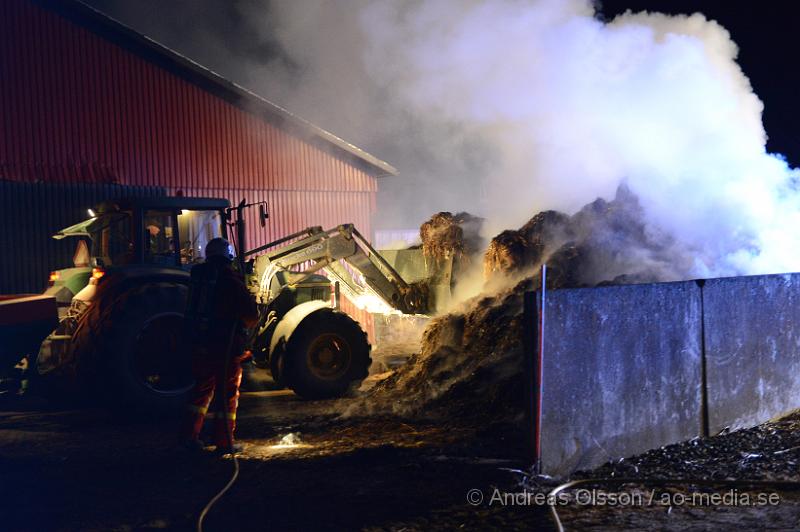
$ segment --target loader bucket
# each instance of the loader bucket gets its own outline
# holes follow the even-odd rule
[[[383,250],[379,252],[386,260],[401,276],[409,284],[421,282],[427,284],[433,301],[429,306],[437,313],[448,306],[451,296],[451,290],[454,285],[453,270],[453,257],[441,258],[425,257],[421,249],[405,249],[401,250]]]

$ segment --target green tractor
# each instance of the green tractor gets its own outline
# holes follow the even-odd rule
[[[161,197],[110,201],[97,206],[90,219],[60,231],[55,237],[86,236],[92,244],[79,244],[74,268],[55,271],[50,276],[51,285],[46,293],[55,297],[60,307],[58,327],[42,343],[35,365],[35,374],[45,390],[62,393],[101,392],[118,403],[137,410],[170,412],[181,405],[192,385],[189,354],[184,345],[183,318],[191,266],[203,260],[206,242],[220,235],[235,244],[237,268],[246,275],[247,282],[259,306],[260,322],[252,332],[251,345],[256,367],[269,369],[276,381],[306,398],[326,398],[344,395],[366,377],[371,360],[368,338],[356,320],[337,309],[340,290],[354,301],[379,301],[391,312],[426,313],[432,306],[431,294],[419,283],[409,285],[366,241],[351,224],[325,231],[315,226],[253,250],[245,251],[245,209],[256,206],[262,227],[267,219],[266,203],[230,205],[227,200],[208,198]]]

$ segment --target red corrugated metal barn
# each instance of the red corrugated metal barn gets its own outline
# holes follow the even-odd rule
[[[176,194],[224,197],[233,202],[267,200],[271,214],[265,230],[260,227],[253,212],[248,224],[248,244],[252,248],[311,225],[332,226],[352,221],[364,235],[371,235],[371,218],[375,209],[378,178],[396,173],[391,166],[279,107],[235,85],[76,1],[4,0],[0,4],[0,183],[3,187],[2,211],[0,292],[38,291],[46,280],[46,269],[67,266],[53,263],[55,254],[63,258],[67,252],[46,236],[85,217],[86,208],[106,194]],[[350,308],[369,330],[371,319]]]

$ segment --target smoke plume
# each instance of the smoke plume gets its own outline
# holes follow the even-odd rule
[[[486,236],[521,225],[536,212],[553,208],[571,214],[599,196],[610,200],[622,184],[639,199],[648,232],[668,237],[684,256],[693,256],[692,275],[704,276],[800,270],[800,199],[797,188],[798,173],[779,155],[767,153],[761,103],[736,61],[738,49],[727,30],[703,15],[670,16],[654,13],[628,13],[603,22],[589,0],[354,0],[345,4],[315,0],[294,3],[247,0],[234,3],[239,34],[267,43],[263,61],[232,46],[227,60],[218,53],[211,67],[400,167],[402,176],[381,181],[379,227],[415,227],[433,212],[466,210],[486,218]]]
[[[606,23],[595,18],[592,5],[584,1],[543,0],[538,2],[437,0],[418,4],[374,3],[361,13],[373,45],[366,59],[375,78],[393,86],[410,108],[442,120],[460,123],[479,134],[494,153],[492,174],[487,174],[483,214],[496,229],[518,226],[532,213],[547,207],[572,212],[597,196],[609,198],[622,182],[640,199],[650,229],[672,235],[696,256],[694,271],[698,276],[797,270],[800,266],[796,228],[798,216],[797,174],[781,157],[765,153],[766,135],[761,124],[762,105],[736,62],[737,49],[726,29],[700,15],[670,17],[658,14],[626,14]]]

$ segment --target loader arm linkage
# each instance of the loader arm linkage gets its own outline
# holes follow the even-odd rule
[[[271,272],[287,270],[312,260],[314,264],[302,272],[307,275],[293,282],[298,284],[320,270],[324,270],[332,281],[340,283],[340,287],[351,300],[356,301],[363,297],[371,295],[370,290],[392,308],[403,313],[411,314],[428,313],[428,294],[419,285],[409,284],[399,274],[369,243],[355,228],[353,224],[345,224],[325,231],[320,227],[311,227],[245,253],[245,257],[266,251],[256,259],[262,263],[269,261],[260,281],[259,293],[266,293]],[[270,249],[297,238],[300,239],[275,249]],[[355,273],[343,265],[340,260],[345,262]],[[359,274],[363,279],[363,284],[358,278]]]

